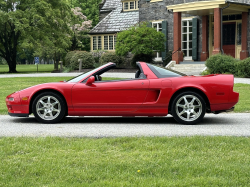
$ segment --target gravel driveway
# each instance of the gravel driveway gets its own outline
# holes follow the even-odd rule
[[[67,117],[62,123],[56,124],[42,124],[37,122],[34,117],[26,118],[13,118],[9,116],[0,116],[0,137],[12,137],[16,136],[41,137],[51,136],[68,137],[118,137],[149,136],[192,136],[196,135],[203,136],[250,136],[250,113],[223,113],[218,115],[210,114],[206,114],[203,122],[197,125],[183,125],[177,124],[171,115],[167,117],[157,117],[153,118],[139,117],[132,118],[112,117]]]

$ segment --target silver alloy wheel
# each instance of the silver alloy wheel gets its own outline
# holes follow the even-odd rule
[[[45,96],[41,98],[40,98],[37,103],[36,106],[36,111],[40,118],[42,118],[44,120],[53,120],[58,117],[61,112],[61,105],[57,98],[56,98],[52,96]]]
[[[176,111],[176,113],[180,119],[181,119],[188,122],[194,121],[200,117],[202,113],[202,104],[200,100],[200,99],[193,95],[185,95],[181,97],[180,97],[176,103],[175,109]]]

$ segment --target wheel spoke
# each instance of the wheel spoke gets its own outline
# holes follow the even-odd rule
[[[59,110],[54,108],[53,111],[53,112],[57,112],[57,113],[61,111]]]
[[[53,107],[57,104],[59,103],[57,101],[52,104]]]
[[[179,104],[177,106],[182,108],[186,108],[184,107],[186,106]]]
[[[191,102],[189,103],[192,104],[193,106],[193,104],[196,99],[197,98],[193,98]]]
[[[190,120],[190,112],[187,112],[187,120]]]
[[[186,97],[183,97],[184,100],[186,105],[189,104]]]
[[[50,99],[50,97],[48,97],[48,99],[47,103],[50,104],[51,104]]]
[[[44,106],[46,104],[41,100],[38,101]]]
[[[201,106],[202,105],[194,105],[194,109],[195,109],[199,108],[200,110]]]
[[[38,108],[37,111],[44,111],[45,107],[41,107],[43,108]]]
[[[179,116],[183,115],[186,111],[184,109],[180,114],[179,112]]]

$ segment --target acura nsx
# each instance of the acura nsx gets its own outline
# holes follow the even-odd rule
[[[200,122],[206,113],[219,113],[233,110],[235,105],[239,99],[239,93],[233,91],[234,83],[234,75],[229,75],[215,74],[204,76],[187,76],[177,72],[150,64],[143,62],[137,62],[138,69],[135,73],[133,78],[128,79],[102,80],[101,75],[111,69],[116,67],[116,64],[110,62],[86,73],[84,73],[68,81],[62,82],[41,84],[21,90],[7,96],[6,101],[8,111],[10,116],[21,117],[27,117],[33,113],[35,117],[39,122],[46,123],[56,123],[62,120],[66,116],[164,116],[171,114],[177,122],[184,124],[195,124]]]

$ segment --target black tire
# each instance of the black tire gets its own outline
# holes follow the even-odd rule
[[[46,123],[56,123],[62,120],[66,113],[66,104],[64,100],[59,94],[52,92],[44,92],[40,94],[34,99],[34,100],[32,104],[32,111],[35,117],[39,122]]]
[[[206,110],[206,103],[203,98],[203,97],[198,94],[198,93],[190,91],[186,91],[186,92],[181,93],[174,98],[171,108],[171,112],[173,116],[176,121],[182,124],[189,125],[193,125],[198,123],[201,122],[205,114]]]

